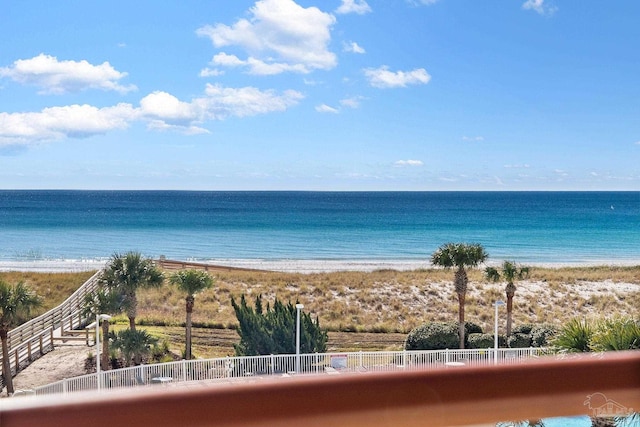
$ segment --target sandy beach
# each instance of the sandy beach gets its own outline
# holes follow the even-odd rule
[[[407,271],[430,268],[431,264],[428,259],[423,260],[413,259],[409,260],[395,259],[362,259],[344,260],[322,259],[220,259],[198,260],[188,259],[184,262],[192,262],[205,263],[214,266],[293,273],[315,273],[349,271],[369,272],[379,270],[388,270]],[[0,272],[5,271],[60,272],[75,272],[99,270],[107,264],[109,260],[35,260],[33,261],[0,261]],[[618,261],[603,260],[599,261],[582,262],[530,263],[522,263],[530,266],[548,268],[610,266],[633,266],[640,265],[640,260],[632,260]],[[498,266],[502,260],[490,260],[485,265],[490,266]]]

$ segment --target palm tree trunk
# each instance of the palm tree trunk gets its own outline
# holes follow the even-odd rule
[[[126,308],[127,316],[129,319],[129,329],[135,332],[136,328],[135,324],[135,320],[137,313],[137,299],[135,291],[128,293],[126,297],[128,302],[127,309]]]
[[[507,312],[506,333],[507,338],[511,335],[512,327],[512,322],[513,302],[513,298],[514,294],[512,293],[507,293]]]
[[[457,270],[455,274],[454,284],[455,290],[458,296],[459,304],[459,342],[460,340],[459,348],[464,350],[465,346],[465,301],[466,297],[467,285],[468,280],[466,272],[463,265],[460,265]]]
[[[2,347],[3,365],[2,370],[5,384],[7,388],[7,394],[10,395],[14,393],[14,389],[13,385],[9,354],[8,349],[8,331],[4,330],[0,330],[0,338]]]
[[[109,344],[108,340],[109,340],[108,336],[109,332],[109,320],[102,320],[102,328],[103,336],[102,341],[101,368],[104,370],[110,370],[109,355]]]
[[[186,325],[185,340],[186,340],[185,347],[185,359],[189,361],[192,357],[192,344],[191,340],[192,324],[192,314],[194,303],[194,296],[189,294],[186,298],[186,320],[185,327]]]
[[[191,339],[192,319],[191,321],[192,313],[188,311],[187,310],[186,317],[186,343],[185,358],[186,360],[190,360],[192,358],[192,354],[191,350],[192,344]]]
[[[459,348],[464,350],[465,346],[465,297],[466,297],[465,293],[458,293],[459,307],[459,342],[460,340]]]

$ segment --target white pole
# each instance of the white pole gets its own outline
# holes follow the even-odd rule
[[[96,369],[97,375],[97,389],[99,390],[101,389],[100,372],[100,353],[99,332],[99,328],[100,314],[96,313],[96,336],[95,340],[96,346],[96,361],[97,371]]]
[[[300,373],[300,310],[305,306],[302,304],[296,304],[296,360],[296,373]]]
[[[494,305],[495,305],[495,318],[494,327],[495,325],[494,332],[494,365],[497,365],[498,355],[498,306],[506,304],[502,301],[496,301]]]

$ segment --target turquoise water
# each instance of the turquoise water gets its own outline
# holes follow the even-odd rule
[[[148,256],[182,259],[263,259],[360,260],[381,259],[414,260],[427,259],[438,246],[449,241],[477,242],[484,245],[492,259],[514,259],[520,262],[553,263],[635,262],[640,260],[640,192],[196,192],[174,191],[0,191],[0,261],[88,259],[104,259],[116,252],[137,250]]]

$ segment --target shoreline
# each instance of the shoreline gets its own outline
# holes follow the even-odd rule
[[[349,271],[371,272],[378,270],[390,270],[407,271],[432,268],[429,260],[385,259],[243,259],[218,259],[198,260],[188,259],[179,261],[207,264],[213,267],[228,267],[241,269],[293,273],[323,273]],[[0,272],[18,271],[31,272],[54,273],[91,271],[102,269],[108,261],[107,259],[96,260],[83,259],[81,260],[43,260],[21,261],[0,261]],[[547,262],[520,263],[530,267],[547,268],[630,267],[640,266],[640,260],[600,260],[602,261]],[[486,262],[486,266],[497,266],[502,262],[498,260]]]

